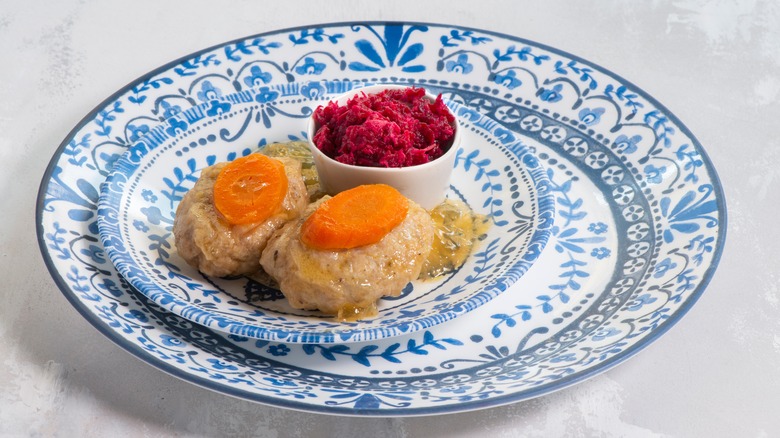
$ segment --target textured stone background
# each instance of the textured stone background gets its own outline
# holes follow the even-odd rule
[[[780,428],[780,258],[778,254],[780,199],[780,4],[772,0],[539,1],[441,0],[344,1],[132,1],[61,0],[56,2],[0,0],[0,272],[0,436],[306,436],[447,437],[481,435],[495,437],[613,436],[618,437],[776,436]],[[615,72],[639,86],[676,114],[701,141],[721,175],[729,210],[728,239],[720,267],[706,293],[689,314],[667,334],[629,362],[577,386],[528,402],[477,412],[425,418],[389,419],[342,418],[292,412],[236,400],[177,380],[132,357],[102,336],[69,305],[47,274],[36,243],[34,212],[38,184],[51,155],[71,128],[102,99],[140,75],[182,55],[237,37],[294,26],[352,20],[411,20],[469,26],[515,35],[570,52]]]

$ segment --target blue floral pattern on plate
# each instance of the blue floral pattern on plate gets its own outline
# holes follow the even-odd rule
[[[554,203],[548,176],[536,157],[513,136],[505,135],[504,129],[485,116],[474,117],[467,108],[453,109],[468,116],[463,126],[464,147],[456,151],[451,197],[460,199],[491,219],[482,245],[478,245],[462,267],[444,278],[411,282],[399,297],[379,301],[378,316],[362,321],[340,323],[329,316],[292,309],[279,291],[243,277],[227,279],[205,277],[177,256],[172,231],[176,207],[202,168],[252,152],[255,145],[286,138],[299,131],[314,106],[326,103],[328,94],[353,86],[352,82],[320,82],[328,91],[316,100],[303,99],[299,92],[309,86],[259,87],[224,98],[217,92],[208,104],[195,107],[149,130],[117,161],[103,186],[97,212],[101,241],[120,274],[141,292],[167,310],[205,326],[246,337],[276,341],[316,343],[355,342],[408,334],[440,324],[481,306],[516,282],[537,260],[547,242],[553,225]],[[274,94],[273,103],[257,97]],[[187,129],[170,129],[183,124]],[[224,110],[210,113],[215,106]]]
[[[692,307],[712,277],[721,254],[726,232],[726,208],[719,180],[701,145],[669,111],[634,85],[580,58],[521,39],[474,29],[414,23],[358,23],[296,28],[251,37],[189,56],[174,65],[161,68],[116,93],[88,115],[60,146],[43,178],[37,208],[39,244],[54,280],[76,309],[107,337],[146,362],[188,381],[241,398],[294,409],[345,415],[394,416],[460,412],[520,401],[572,385],[624,361],[662,335]],[[324,83],[346,79],[358,83],[401,82],[434,88],[465,111],[462,117],[492,120],[496,138],[516,138],[546,167],[557,210],[550,243],[532,268],[506,291],[473,311],[440,325],[398,337],[357,343],[305,344],[275,342],[211,330],[161,308],[132,287],[117,273],[101,245],[97,227],[99,187],[135,138],[155,136],[155,126],[186,131],[186,110],[202,105],[217,115],[236,93],[257,88],[254,123],[276,125],[273,104],[291,87],[310,100],[327,93]],[[198,98],[207,80],[223,97],[204,102]],[[165,194],[148,192],[149,209]],[[263,72],[249,87],[244,79],[256,76],[255,65]],[[151,218],[164,219],[150,209]]]

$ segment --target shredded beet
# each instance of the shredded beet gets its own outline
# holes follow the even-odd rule
[[[313,138],[314,144],[327,156],[345,164],[372,167],[407,167],[426,163],[440,157],[451,146],[454,135],[454,117],[443,102],[440,94],[433,103],[426,99],[424,89],[411,87],[406,89],[386,90],[376,94],[360,93],[347,101],[344,107],[331,101],[326,107],[319,106],[314,113],[314,120],[319,127]]]

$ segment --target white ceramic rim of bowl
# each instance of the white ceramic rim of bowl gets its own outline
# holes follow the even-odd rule
[[[358,166],[341,163],[327,156],[314,144],[313,139],[317,127],[313,115],[309,117],[307,129],[308,144],[313,155],[321,186],[326,193],[333,195],[339,192],[362,184],[383,183],[394,187],[407,197],[428,210],[443,202],[450,187],[450,179],[454,166],[455,156],[460,144],[462,127],[455,112],[448,105],[447,109],[454,118],[455,133],[450,147],[439,157],[426,163],[407,167],[393,168]],[[329,100],[341,105],[360,93],[375,94],[385,90],[406,89],[413,86],[396,84],[377,84],[354,89]],[[425,89],[425,98],[433,102],[438,97]]]

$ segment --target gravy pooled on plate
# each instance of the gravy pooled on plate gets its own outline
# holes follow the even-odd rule
[[[432,249],[422,269],[419,279],[424,280],[434,279],[448,274],[457,270],[464,264],[477,242],[483,239],[489,227],[489,221],[488,217],[475,212],[462,201],[448,199],[430,211],[435,227]]]

